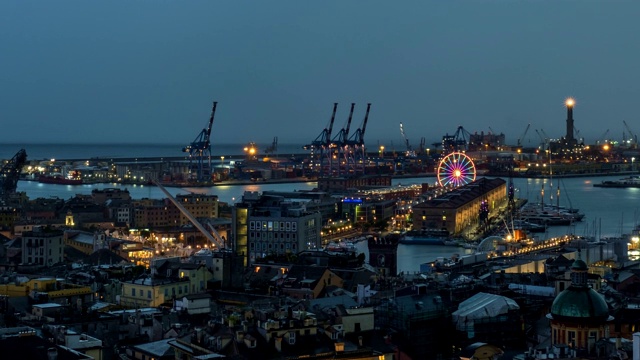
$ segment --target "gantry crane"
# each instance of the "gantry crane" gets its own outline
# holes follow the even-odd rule
[[[365,115],[361,127],[356,130],[349,138],[347,145],[351,148],[349,153],[350,157],[349,161],[354,165],[354,173],[357,175],[360,171],[363,175],[365,171],[365,162],[366,156],[364,136],[365,136],[366,128],[371,107],[371,103],[368,103]]]
[[[637,147],[637,134],[636,136],[634,132],[632,132],[629,126],[625,120],[623,120],[623,123],[628,133],[629,133],[630,139],[629,138],[630,144],[629,142],[630,147],[635,148]]]
[[[224,248],[224,240],[214,228],[210,226],[210,231],[207,230],[180,202],[175,199],[157,179],[151,179],[152,183],[158,187],[167,197],[196,228],[210,241],[212,245],[220,249]]]
[[[217,102],[214,101],[209,121],[207,127],[202,130],[192,143],[183,148],[183,152],[189,153],[189,158],[190,180],[194,180],[198,182],[207,182],[211,181],[211,151],[210,136],[216,110]]]
[[[277,152],[278,141],[278,137],[274,137],[271,145],[264,150],[265,154],[272,154]]]
[[[27,155],[25,150],[21,149],[9,160],[0,168],[0,199],[4,198],[11,194],[15,193],[17,188],[17,184],[22,167],[26,164]]]
[[[461,126],[458,127],[454,135],[446,135],[442,137],[442,144],[443,152],[447,153],[455,151],[466,151],[468,148],[470,133]]]
[[[530,128],[530,125],[532,124],[529,123],[522,134],[517,140],[517,147],[520,148],[522,147],[522,144],[527,133]]]
[[[415,153],[410,144],[409,139],[408,139],[404,130],[404,127],[402,122],[400,122],[400,130],[404,143],[405,141],[406,151],[406,156],[411,157],[415,157]]]
[[[337,149],[337,154],[336,169],[330,169],[331,173],[337,172],[338,176],[342,173],[341,158],[345,158],[345,163],[344,172],[348,173],[349,169],[348,152],[349,154],[348,138],[354,110],[355,106],[355,103],[351,103],[350,113],[347,121],[346,128],[342,128],[334,138],[331,143],[331,149]]]
[[[539,137],[541,141],[540,146],[541,150],[546,150],[547,139],[545,139],[545,138],[538,129],[535,129],[535,130]]]
[[[322,176],[324,172],[324,166],[323,164],[325,155],[327,157],[327,161],[330,168],[332,163],[331,156],[331,150],[330,148],[332,131],[336,113],[338,103],[334,103],[332,115],[329,124],[312,143],[305,146],[304,145],[304,149],[312,151],[312,159],[316,157],[316,151],[320,152],[318,158],[320,170],[320,175]]]
[[[609,133],[609,129],[605,129],[607,130],[602,134],[598,140],[598,143],[607,143],[608,141],[608,139],[606,138]]]

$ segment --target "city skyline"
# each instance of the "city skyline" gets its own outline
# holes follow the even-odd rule
[[[600,141],[608,129],[608,138],[621,140],[629,130],[640,131],[631,106],[640,93],[635,65],[639,50],[634,41],[638,28],[634,18],[640,7],[636,2],[565,1],[412,1],[392,6],[377,0],[363,4],[330,1],[314,4],[291,2],[126,2],[112,3],[13,1],[0,3],[0,45],[4,49],[0,101],[4,130],[0,134],[2,143],[167,143],[188,145],[208,123],[212,101],[219,101],[211,136],[212,144],[259,142],[267,145],[276,136],[282,144],[310,144],[329,123],[333,102],[339,103],[333,135],[346,125],[351,102],[356,104],[350,133],[361,127],[367,103],[372,103],[365,139],[369,148],[393,142],[399,150],[403,143],[399,126],[402,122],[408,139],[414,148],[424,136],[428,145],[462,126],[471,133],[505,133],[507,144],[515,144],[531,124],[522,145],[537,146],[541,140],[534,130],[543,129],[552,139],[565,136],[565,98],[575,98],[575,128],[588,145]]]

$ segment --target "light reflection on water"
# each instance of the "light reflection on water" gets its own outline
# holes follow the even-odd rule
[[[615,176],[554,179],[513,179],[516,190],[516,197],[525,198],[532,202],[539,202],[544,184],[545,203],[557,204],[557,188],[560,187],[559,205],[576,208],[586,214],[585,220],[570,226],[551,227],[547,233],[538,235],[542,239],[570,233],[583,236],[607,237],[630,233],[639,221],[640,188],[597,188],[592,185],[605,180],[617,180],[623,176]],[[81,185],[65,185],[41,184],[36,182],[20,181],[18,185],[18,191],[25,191],[30,198],[57,196],[66,200],[77,194],[90,194],[93,189],[114,188],[128,189],[133,198],[164,198],[164,194],[156,186],[107,184]],[[217,195],[222,202],[232,203],[239,200],[245,191],[279,191],[312,190],[318,185],[314,182],[304,183],[270,184],[257,184],[230,186],[175,188],[167,188],[172,195],[192,193]],[[398,271],[418,271],[421,263],[432,261],[441,256],[448,257],[455,253],[463,255],[467,249],[444,246],[416,245],[400,245],[398,249]],[[434,184],[435,177],[409,179],[393,179],[393,185],[403,185],[427,183]],[[548,187],[553,184],[553,191]]]

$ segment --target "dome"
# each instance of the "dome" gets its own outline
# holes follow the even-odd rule
[[[588,269],[587,263],[580,259],[578,259],[574,261],[571,267],[572,270],[585,271],[589,270]]]
[[[571,286],[559,294],[554,301],[551,308],[551,314],[554,319],[574,319],[598,321],[606,321],[609,315],[608,306],[603,297],[599,295],[596,291],[588,287],[577,287]]]

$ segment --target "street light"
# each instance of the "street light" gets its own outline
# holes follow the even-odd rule
[[[631,168],[632,171],[635,171],[634,165],[635,157],[632,157],[631,160],[632,165]]]

